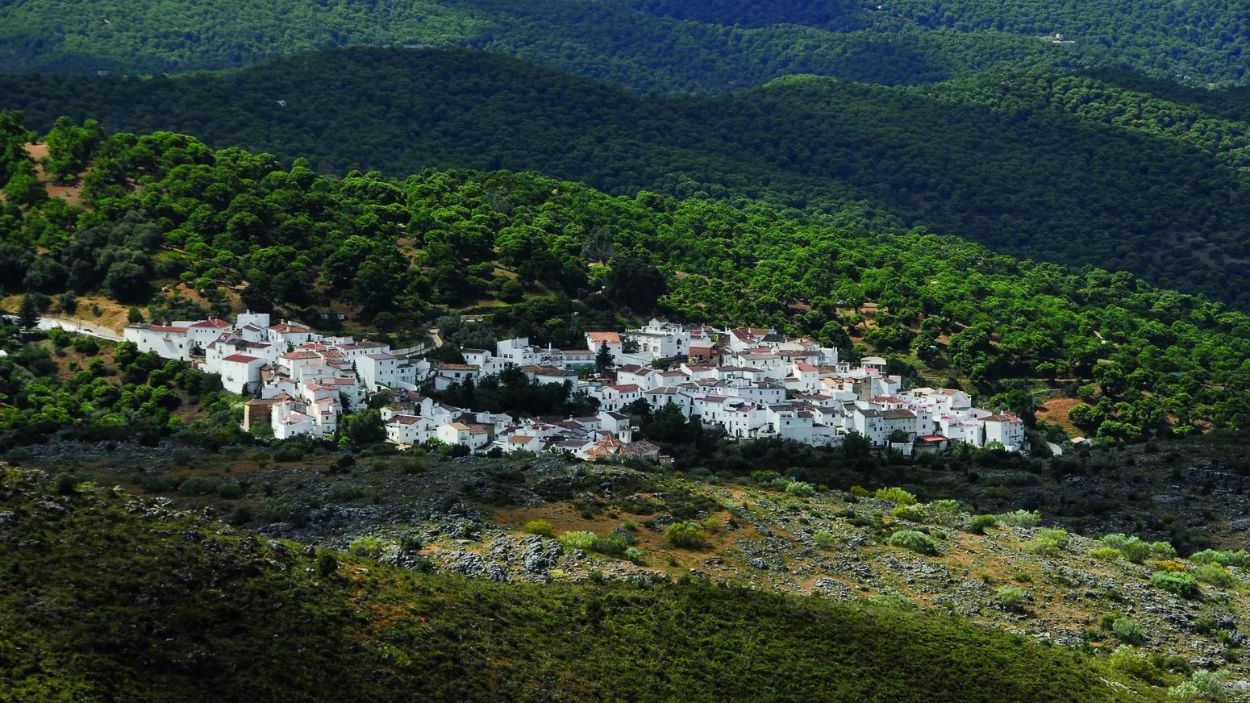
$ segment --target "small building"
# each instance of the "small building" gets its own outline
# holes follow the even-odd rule
[[[261,377],[261,368],[266,362],[262,358],[245,354],[237,353],[222,358],[219,367],[223,387],[228,391],[241,395],[249,395],[259,389]]]

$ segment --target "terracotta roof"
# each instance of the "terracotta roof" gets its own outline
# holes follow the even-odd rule
[[[222,362],[248,363],[261,360],[257,357],[251,356],[243,354],[233,354],[223,358]]]
[[[209,318],[211,319],[199,321],[194,323],[189,327],[198,328],[217,328],[217,329],[230,327],[231,323],[221,319]]]
[[[605,343],[610,345],[621,344],[620,334],[616,332],[587,332],[586,337],[597,346]]]
[[[641,456],[658,453],[661,448],[657,445],[645,440],[626,444],[620,448],[619,454],[627,456]]]
[[[272,326],[270,329],[278,333],[306,333],[311,332],[311,328],[295,323],[282,323]]]
[[[475,371],[479,369],[479,366],[470,364],[446,363],[440,363],[437,368],[440,370],[450,370],[471,371]]]
[[[620,393],[625,393],[638,392],[640,389],[638,385],[634,384],[626,384],[622,385],[610,384],[606,386]]]

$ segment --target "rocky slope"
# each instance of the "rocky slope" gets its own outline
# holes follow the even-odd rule
[[[426,574],[236,531],[215,521],[37,471],[2,468],[0,480],[0,701],[204,701],[594,700],[785,701],[1095,701],[1162,700],[1160,692],[1099,659],[968,624],[964,619],[912,613],[894,607],[781,596],[692,578],[632,585],[592,578],[585,583],[503,584],[488,580]]]
[[[954,497],[969,501],[959,508],[937,499],[915,506],[839,490],[814,490],[766,471],[751,479],[693,480],[674,475],[546,458],[524,460],[361,455],[348,467],[335,454],[317,453],[279,463],[253,450],[194,455],[183,449],[53,444],[37,447],[25,461],[161,494],[178,507],[203,508],[261,534],[342,549],[408,569],[456,573],[498,582],[576,582],[608,580],[653,583],[691,576],[760,590],[947,613],[1034,639],[1109,654],[1125,643],[1154,658],[1144,678],[1162,680],[1191,669],[1221,669],[1233,677],[1250,676],[1244,657],[1250,605],[1242,566],[1214,567],[1178,557],[1161,547],[1134,559],[1094,538],[1103,533],[1140,527],[1147,540],[1166,539],[1168,525],[1208,517],[1208,531],[1194,539],[1230,548],[1240,542],[1238,515],[1245,507],[1234,443],[1206,443],[1100,451],[1034,472],[985,470],[970,484],[958,468],[909,467],[910,488],[931,498]],[[979,530],[973,514],[1038,506],[1063,510],[1042,513],[1039,524],[1015,514]],[[1185,597],[1157,582],[1159,572],[1194,575],[1198,591]],[[1125,503],[1092,517],[1075,508],[1078,496],[1097,503],[1099,493]],[[690,549],[672,544],[674,523],[696,529],[707,544]],[[918,532],[932,540],[912,549],[897,545],[899,532]],[[1206,453],[1186,459],[1178,451],[1201,447]],[[1054,525],[1086,530],[1087,536],[1065,533]],[[609,541],[587,545],[588,531]]]

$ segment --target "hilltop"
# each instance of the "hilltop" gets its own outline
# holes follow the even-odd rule
[[[31,126],[44,132],[59,115],[98,120],[106,132],[169,130],[193,134],[214,146],[234,145],[274,154],[285,164],[302,157],[315,170],[342,173],[375,168],[399,176],[426,168],[527,169],[627,196],[646,191],[688,198],[754,198],[838,216],[844,222],[896,233],[917,227],[976,240],[1004,253],[1076,267],[1090,265],[1133,272],[1158,285],[1204,294],[1244,308],[1250,303],[1244,275],[1250,256],[1250,185],[1245,174],[1247,121],[1234,96],[1194,94],[1164,83],[1147,84],[1126,74],[1002,69],[925,87],[871,85],[815,76],[795,76],[739,93],[709,97],[647,97],[507,58],[457,50],[346,50],[293,57],[226,75],[141,79],[15,76],[0,78],[5,106],[24,110]]]
[[[1059,3],[895,0],[884,3],[835,0],[816,2],[737,2],[610,0],[538,0],[521,4],[499,0],[426,0],[404,3],[301,2],[284,0],[257,5],[230,1],[207,4],[170,0],[140,8],[105,0],[69,3],[58,0],[19,0],[0,7],[0,71],[147,74],[235,68],[298,52],[348,46],[396,47],[457,46],[495,51],[646,92],[716,92],[749,87],[789,73],[811,73],[890,84],[934,82],[995,66],[1111,65],[1197,85],[1245,83],[1247,14],[1233,2],[1177,3],[1155,0],[1127,5],[1106,0]]]
[[[37,472],[4,469],[0,484],[0,514],[10,548],[0,554],[7,585],[0,599],[0,681],[5,697],[16,701],[118,697],[139,701],[175,701],[214,698],[257,700],[398,700],[418,691],[430,700],[579,700],[618,697],[633,700],[733,700],[957,701],[1163,700],[1152,688],[1086,656],[970,625],[959,618],[916,614],[895,608],[788,597],[714,584],[703,579],[653,580],[640,583],[506,584],[413,572],[286,542],[266,540],[86,484],[50,481]]]

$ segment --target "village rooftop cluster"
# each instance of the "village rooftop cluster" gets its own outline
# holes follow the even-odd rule
[[[297,322],[271,323],[269,314],[239,314],[234,323],[219,319],[127,326],[123,336],[141,351],[188,362],[220,377],[226,390],[248,397],[243,424],[245,430],[268,425],[277,439],[299,436],[334,437],[342,414],[364,406],[367,399],[381,393],[389,401],[382,410],[388,441],[404,448],[436,440],[476,452],[567,451],[583,458],[659,458],[659,447],[639,438],[627,410],[642,400],[655,412],[672,403],[686,418],[697,417],[704,427],[722,429],[728,438],[744,440],[778,438],[815,446],[838,446],[850,432],[864,436],[874,447],[891,447],[907,454],[940,451],[953,442],[1018,452],[1028,448],[1020,418],[973,407],[970,396],[959,389],[903,388],[900,377],[886,373],[886,360],[868,356],[855,365],[841,361],[836,349],[762,328],[718,329],[654,319],[643,327],[622,332],[587,332],[584,349],[564,350],[531,345],[526,337],[498,341],[493,350],[461,348],[464,363],[442,363],[407,356],[414,350],[394,350],[386,343],[320,334]],[[597,399],[600,412],[587,418],[519,417],[448,406],[421,394],[422,385],[441,390],[494,375],[515,367],[536,384],[568,384],[572,394]]]

